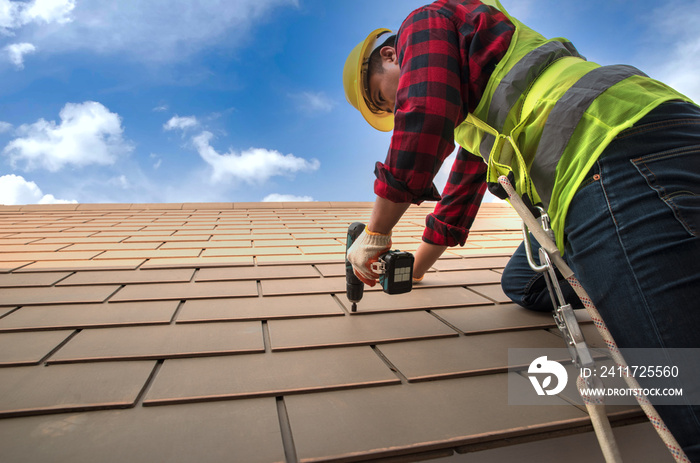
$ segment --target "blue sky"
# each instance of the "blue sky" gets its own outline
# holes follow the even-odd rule
[[[341,201],[372,201],[373,162],[384,159],[391,135],[375,132],[345,100],[341,80],[343,64],[351,48],[376,27],[398,28],[407,14],[425,1],[405,0],[0,0],[0,204],[117,202],[124,203],[292,200]],[[700,102],[700,34],[700,1],[599,0],[579,1],[545,0],[503,0],[507,10],[547,37],[567,36],[588,59],[602,64],[630,63]],[[435,183],[444,184],[445,172],[439,173]]]

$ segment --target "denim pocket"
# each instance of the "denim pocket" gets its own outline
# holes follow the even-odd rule
[[[693,146],[644,156],[630,160],[636,168],[645,179],[650,188],[656,191],[659,197],[672,211],[675,217],[690,234],[697,237],[700,229],[700,146]]]

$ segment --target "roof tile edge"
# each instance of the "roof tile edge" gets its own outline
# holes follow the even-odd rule
[[[40,212],[114,210],[147,210],[151,209],[168,210],[231,210],[254,209],[316,209],[368,207],[372,207],[373,202],[311,201],[307,202],[210,202],[162,203],[86,203],[52,204],[0,205],[0,212]]]

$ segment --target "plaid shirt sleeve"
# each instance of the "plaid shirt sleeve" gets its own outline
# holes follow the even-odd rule
[[[486,189],[486,174],[487,166],[480,157],[474,155],[460,147],[458,151],[442,195],[442,199],[438,202],[433,212],[426,217],[426,226],[423,236],[423,241],[432,244],[448,246],[464,245],[468,236],[468,232],[476,216]]]
[[[485,166],[480,158],[460,149],[442,198],[433,184],[433,179],[444,161],[454,150],[454,129],[466,118],[466,111],[472,111],[478,103],[491,74],[509,46],[514,26],[503,14],[475,0],[440,0],[412,12],[401,26],[396,43],[400,73],[394,116],[395,125],[386,161],[376,163],[374,191],[377,195],[395,202],[420,204],[424,200],[439,201],[433,214],[428,216],[423,240],[429,243],[452,246],[464,243],[481,201],[485,188]]]

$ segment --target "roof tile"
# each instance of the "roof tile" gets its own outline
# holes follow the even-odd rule
[[[199,256],[201,249],[168,249],[162,250],[159,249],[155,250],[125,250],[121,251],[107,250],[94,258],[101,260],[105,259],[124,259],[147,258],[180,258],[195,257]]]
[[[254,260],[252,256],[232,256],[227,257],[207,257],[185,258],[151,258],[139,268],[145,269],[168,268],[187,268],[210,267],[238,265],[254,265]]]
[[[509,260],[510,256],[503,256],[501,257],[475,257],[467,259],[440,259],[434,264],[433,268],[440,271],[444,271],[468,269],[487,269],[504,268]]]
[[[108,260],[94,261],[96,260],[66,260],[44,261],[39,261],[31,263],[17,270],[17,272],[57,271],[66,270],[74,271],[87,270],[132,270],[137,268],[146,261],[145,257],[140,259],[130,259]]]
[[[18,287],[37,286],[50,286],[70,275],[70,272],[43,272],[41,273],[26,273],[0,274],[0,288]]]
[[[338,262],[342,262],[344,258],[344,251],[343,253],[325,254],[290,255],[284,256],[276,255],[278,256],[256,256],[255,260],[259,264],[263,265],[284,263],[288,264],[303,263],[317,263]]]
[[[582,411],[561,401],[562,406],[534,407],[509,405],[507,395],[507,373],[376,388],[299,395],[284,397],[294,435],[294,443],[300,459],[304,461],[324,461],[351,457],[359,454],[376,458],[401,455],[448,445],[458,445],[477,440],[489,440],[537,432],[539,428],[554,429],[567,426],[572,422],[586,422],[588,417]],[[330,439],[319,439],[321,435],[334,436]]]
[[[75,304],[44,306],[25,306],[5,317],[0,319],[0,331],[21,331],[43,329],[83,328],[134,325],[157,324],[167,324],[172,320],[180,301],[171,301],[135,302],[91,304]]]
[[[312,265],[289,265],[285,266],[255,267],[210,268],[200,270],[195,277],[196,282],[207,281],[246,280],[257,280],[281,278],[319,278],[319,274]]]
[[[300,243],[299,248],[303,253],[307,255],[312,254],[330,254],[334,253],[343,254],[345,253],[346,248],[344,244],[338,244],[330,246],[326,246],[302,245],[304,243]]]
[[[48,359],[49,363],[82,362],[101,360],[146,359],[155,359],[210,355],[259,352],[264,351],[261,323],[257,322],[239,322],[233,323],[173,325],[165,327],[151,326],[82,330],[56,353]]]
[[[265,296],[302,294],[345,293],[345,278],[337,277],[329,277],[331,278],[311,279],[273,279],[261,281],[262,293]]]
[[[491,300],[498,303],[510,303],[511,301],[509,297],[505,295],[501,287],[500,282],[496,284],[491,284],[474,286],[470,285],[468,287],[470,290]]]
[[[44,252],[32,252],[29,248],[27,252],[17,253],[6,253],[2,255],[3,262],[30,261],[39,260],[43,261],[74,260],[89,260],[102,253],[99,251],[76,251],[72,252],[68,251]]]
[[[496,272],[489,270],[460,270],[456,271],[433,273],[427,273],[422,281],[415,288],[430,287],[443,287],[459,285],[469,285],[496,284],[500,285],[501,275]]]
[[[435,313],[465,333],[479,333],[493,331],[551,327],[555,326],[552,314],[525,310],[514,304],[506,304],[486,307],[472,307],[444,310],[435,310]]]
[[[277,256],[300,255],[303,253],[298,248],[294,247],[289,248],[285,247],[276,247],[258,248],[211,248],[205,249],[202,253],[202,257],[217,257],[240,256]]]
[[[56,286],[75,286],[101,284],[119,284],[152,283],[189,282],[194,274],[194,269],[174,269],[172,270],[155,270],[133,271],[125,270],[103,271],[77,272],[73,274],[69,277],[59,282]]]
[[[383,345],[378,347],[386,358],[410,381],[481,374],[488,372],[507,372],[509,367],[508,348],[563,348],[562,339],[544,330],[526,331],[508,332],[460,337],[459,340],[443,339],[412,341]],[[464,354],[470,352],[479,352],[479,355]]]
[[[0,261],[0,273],[9,273],[25,266],[32,263],[34,261],[28,260],[30,261],[25,260],[21,261],[14,261],[10,262]],[[2,259],[1,255],[0,259]]]
[[[166,360],[144,401],[144,405],[197,401],[284,394],[376,385],[399,384],[399,380],[369,346],[351,348],[321,349],[309,352],[280,352],[263,355],[239,355],[220,358],[201,358]]]
[[[344,313],[334,298],[330,295],[298,295],[300,296],[278,297],[213,299],[191,300],[186,301],[179,311],[177,318],[177,323],[215,321],[262,320],[282,318],[292,318],[343,315]]]
[[[0,305],[28,305],[45,304],[68,303],[86,303],[103,302],[121,286],[118,285],[92,285],[94,286],[75,287],[48,287],[26,288],[6,288],[2,290],[2,296],[0,299]]]
[[[59,365],[48,367],[43,366],[8,368],[2,370],[2,381],[0,381],[0,417],[17,416],[41,413],[72,412],[93,409],[122,408],[133,406],[140,392],[143,388],[155,366],[155,362],[116,362],[111,364],[93,365]]]
[[[164,243],[158,248],[163,250],[176,249],[196,249],[203,250],[201,249],[220,248],[252,248],[252,240],[239,240],[221,241],[199,240],[180,240],[176,241],[164,240]]]
[[[408,293],[393,295],[389,295],[379,290],[365,291],[363,298],[358,305],[357,314],[380,312],[388,312],[404,310],[421,310],[450,307],[461,307],[471,305],[482,305],[490,302],[489,300],[472,292],[460,287],[442,288],[418,288]],[[338,298],[347,310],[351,310],[351,305],[344,294]]]
[[[21,253],[34,252],[52,252],[60,250],[58,249],[63,249],[69,246],[68,244],[36,244],[34,243],[26,244],[22,244],[0,245],[0,254],[23,252]]]
[[[160,243],[156,242],[145,243],[141,242],[133,243],[125,243],[123,242],[107,244],[103,242],[101,243],[79,243],[68,246],[61,249],[63,251],[95,251],[93,250],[102,251],[125,251],[142,250],[153,251],[159,247]]]
[[[232,282],[215,282],[181,283],[137,284],[127,285],[111,298],[110,302],[160,300],[210,298],[258,296],[256,281],[234,281]]]
[[[334,276],[345,276],[345,272],[346,270],[344,262],[340,262],[336,263],[322,264],[315,265],[316,269],[325,277]]]
[[[407,312],[403,313],[320,318],[287,320],[269,320],[269,328],[272,350],[283,350],[363,344],[373,344],[408,339],[431,338],[451,336],[457,336],[456,332],[436,318],[425,312]]]
[[[61,331],[38,332],[26,333],[0,333],[0,367],[9,366],[34,365],[37,364],[45,357],[69,338],[75,332],[63,330]],[[0,376],[3,370],[0,368]]]

